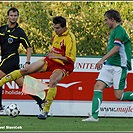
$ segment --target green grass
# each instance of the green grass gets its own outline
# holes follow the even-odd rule
[[[86,117],[52,117],[52,116],[47,118],[46,120],[41,120],[36,118],[38,117],[34,116],[18,116],[14,118],[11,118],[7,116],[0,116],[0,131],[38,131],[69,131],[67,132],[74,131],[88,131],[86,132],[93,131],[129,131],[133,131],[133,118],[100,118],[99,122],[82,122],[81,120]],[[21,129],[6,129],[6,126],[11,126],[11,127],[15,126],[19,127],[20,126],[23,128]],[[5,129],[1,129],[1,127],[5,127]]]

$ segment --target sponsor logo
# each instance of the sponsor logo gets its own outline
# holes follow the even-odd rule
[[[125,114],[129,112],[133,112],[133,107],[132,106],[128,106],[126,107],[100,107],[100,111],[103,112],[121,112],[125,113]]]
[[[86,62],[83,63],[77,62],[75,64],[75,69],[96,69],[96,63],[92,63],[88,62],[84,63]]]
[[[13,43],[13,38],[8,38],[8,42],[9,44]]]
[[[58,83],[57,86],[61,86],[62,87],[67,88],[76,84],[81,83],[81,81],[77,81],[79,82],[72,82],[67,84],[63,83]],[[39,80],[45,83],[49,83],[49,79],[41,79]]]
[[[3,84],[3,89],[2,94],[9,95],[21,95],[22,96],[23,95],[27,95],[21,91],[23,90],[19,88],[17,84],[13,81],[11,82],[9,82],[4,85]],[[66,84],[68,83],[64,84],[66,83],[59,83],[56,85],[67,89],[68,88],[74,85],[81,83],[81,81],[77,81],[79,82],[73,82]],[[46,83],[46,82],[49,83],[49,79],[39,79],[41,82]],[[79,88],[78,86],[78,90],[82,90],[82,89],[81,85]],[[6,87],[7,85],[8,89]]]

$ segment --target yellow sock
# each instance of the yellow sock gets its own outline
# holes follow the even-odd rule
[[[0,81],[0,86],[1,86],[8,82],[13,81],[20,78],[21,76],[22,78],[21,72],[20,74],[20,70],[16,70],[12,72],[3,77]]]
[[[56,86],[55,88],[49,88],[48,92],[47,93],[46,99],[46,103],[45,103],[43,111],[45,112],[49,112],[51,104],[52,104],[54,98],[55,98],[57,90]]]

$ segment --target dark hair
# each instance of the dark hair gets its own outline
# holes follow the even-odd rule
[[[9,13],[10,11],[17,12],[17,13],[19,17],[19,12],[17,8],[13,7],[11,7],[7,12],[8,17],[9,15]]]
[[[56,24],[61,24],[59,25],[63,28],[64,27],[66,27],[66,19],[64,17],[60,16],[57,16],[53,18],[53,23]]]
[[[109,19],[114,18],[117,22],[121,22],[122,20],[119,12],[115,10],[111,9],[111,10],[106,11],[104,15],[105,17],[106,15]]]

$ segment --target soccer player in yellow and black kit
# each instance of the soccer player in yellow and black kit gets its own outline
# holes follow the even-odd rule
[[[52,46],[51,50],[46,57],[43,58],[39,60],[20,70],[17,70],[10,73],[0,80],[0,86],[1,86],[5,83],[10,81],[15,80],[25,75],[33,73],[38,71],[43,72],[51,71],[52,73],[50,77],[49,88],[47,94],[46,99],[44,103],[44,107],[42,113],[39,115],[38,116],[39,119],[46,119],[52,103],[56,95],[57,89],[56,85],[63,77],[68,76],[72,71],[73,73],[75,58],[76,60],[76,42],[74,34],[66,27],[66,20],[65,18],[61,16],[56,16],[58,17],[54,17],[53,20],[54,30],[52,38]]]
[[[27,56],[25,66],[27,66],[30,64],[30,60],[31,54],[32,49],[27,37],[23,29],[19,27],[18,23],[17,22],[19,16],[19,12],[17,8],[11,7],[7,12],[8,20],[8,24],[0,27],[0,38],[1,54],[0,71],[0,79],[6,75],[7,74],[15,70],[16,70],[20,69],[19,64],[19,56],[18,49],[20,45],[20,43],[23,45],[27,52]],[[2,105],[2,87],[0,87],[0,110],[4,110],[3,106]],[[20,78],[14,81],[19,85],[17,86],[22,87],[23,83],[23,77]],[[39,105],[40,107],[42,102],[42,101],[39,97],[31,95],[33,99],[35,99]]]

